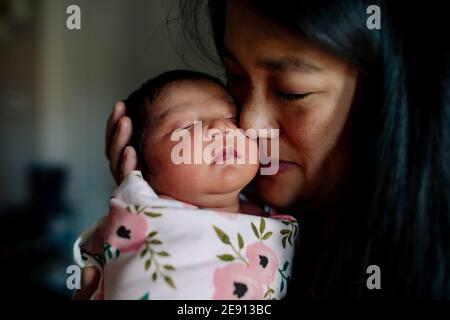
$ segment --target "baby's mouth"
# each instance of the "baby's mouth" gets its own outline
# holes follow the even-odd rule
[[[227,148],[223,148],[222,152],[218,152],[214,158],[212,162],[212,165],[217,164],[224,164],[227,160],[231,159],[235,159],[239,158],[239,154],[237,152],[235,148],[231,147],[225,147]],[[234,163],[234,162],[235,161],[231,162]]]

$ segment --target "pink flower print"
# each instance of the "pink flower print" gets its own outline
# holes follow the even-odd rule
[[[257,300],[262,298],[263,293],[261,284],[257,282],[254,272],[245,265],[238,263],[233,263],[215,270],[214,277],[214,283],[215,291],[213,299],[218,300]]]
[[[147,234],[147,227],[148,229],[146,218],[142,215],[135,212],[130,212],[121,206],[111,205],[107,226],[105,242],[116,248],[122,252],[127,252],[136,250],[145,242]]]
[[[249,263],[249,268],[254,271],[258,281],[263,284],[269,285],[274,279],[277,270],[278,262],[276,255],[273,250],[264,244],[260,242],[256,242],[248,246],[246,250],[246,255],[248,259]]]

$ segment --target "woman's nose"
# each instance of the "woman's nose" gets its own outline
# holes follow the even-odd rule
[[[256,92],[252,93],[254,94],[250,94],[241,106],[240,121],[240,128],[242,129],[252,137],[256,132],[257,137],[264,138],[269,138],[264,133],[269,130],[259,130],[262,129],[277,129],[278,127],[275,115],[277,111],[274,108],[264,96],[258,96]]]

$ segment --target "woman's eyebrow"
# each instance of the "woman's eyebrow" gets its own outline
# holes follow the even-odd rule
[[[306,73],[322,72],[324,69],[315,64],[300,57],[283,57],[281,58],[268,58],[257,61],[257,66],[264,69],[274,72],[291,71],[296,71]],[[230,60],[234,62],[239,62],[236,58],[232,53],[227,47],[223,47],[222,57]]]
[[[312,73],[321,72],[324,70],[317,65],[302,58],[298,57],[283,57],[281,58],[271,58],[259,60],[257,63],[257,66],[264,69],[275,72],[292,71],[307,73]]]

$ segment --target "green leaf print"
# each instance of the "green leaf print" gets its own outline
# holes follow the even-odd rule
[[[169,276],[164,276],[164,279],[169,286],[175,289],[175,285],[171,277]]]
[[[164,251],[159,251],[161,252],[156,252],[156,254],[162,257],[169,257],[170,255],[168,252]]]
[[[237,236],[238,240],[238,244],[240,250],[241,249],[244,247],[244,241],[241,234],[239,232]]]
[[[286,243],[287,237],[283,237],[282,240],[282,245],[285,250],[286,247]]]
[[[161,213],[151,212],[144,212],[145,215],[149,217],[154,218],[161,217],[162,215]]]
[[[260,224],[260,230],[259,230],[261,235],[262,235],[265,229],[265,222],[264,218],[261,217]]]
[[[273,232],[270,231],[266,233],[262,238],[262,240],[266,240],[270,238],[272,236]]]
[[[175,288],[175,285],[172,278],[166,273],[175,270],[174,266],[166,263],[162,264],[159,259],[163,259],[171,256],[166,250],[156,251],[153,246],[159,246],[164,245],[162,241],[156,238],[157,232],[155,231],[149,232],[149,233],[145,242],[145,247],[140,254],[141,258],[143,259],[145,258],[144,266],[145,270],[151,272],[151,279],[155,282],[160,276],[164,279],[169,278],[169,282],[165,280],[166,283],[170,285],[170,287]]]
[[[256,227],[252,221],[251,226],[253,231],[255,235],[259,240],[260,238],[259,233]]]
[[[225,244],[230,244],[230,240],[228,236],[222,230],[215,226],[213,226],[216,233],[220,240]]]
[[[150,232],[147,236],[147,238],[151,238],[157,235],[157,231],[154,231]]]
[[[225,254],[221,255],[217,255],[218,258],[223,261],[234,261],[234,257],[232,255],[228,254]]]
[[[248,263],[246,259],[242,256],[241,250],[243,249],[244,245],[244,240],[242,236],[238,231],[237,236],[237,247],[231,243],[230,238],[226,233],[216,226],[213,225],[214,230],[221,242],[231,247],[232,250],[234,254],[227,254],[217,255],[218,259],[222,261],[228,262],[236,260],[240,260],[246,264],[247,265],[249,264]]]
[[[174,269],[176,268],[171,265],[170,265],[167,264],[163,266],[164,269],[169,271],[176,270]]]
[[[280,230],[280,234],[282,235],[282,242],[283,248],[286,248],[286,242],[290,242],[289,243],[292,248],[293,244],[292,241],[292,237],[294,237],[296,236],[298,227],[296,221],[290,222],[286,222],[282,221],[282,223],[288,226],[290,226],[290,229],[284,229]]]
[[[140,300],[149,300],[149,293],[147,292],[140,298],[138,299]]]
[[[289,263],[287,260],[283,265],[283,267],[278,269],[278,271],[281,277],[280,289],[280,293],[282,293],[285,287],[286,285],[287,287],[289,280],[290,282],[290,276],[287,276],[285,273],[289,265]]]
[[[151,262],[153,262],[149,259],[145,261],[145,268],[146,272],[151,266]]]

